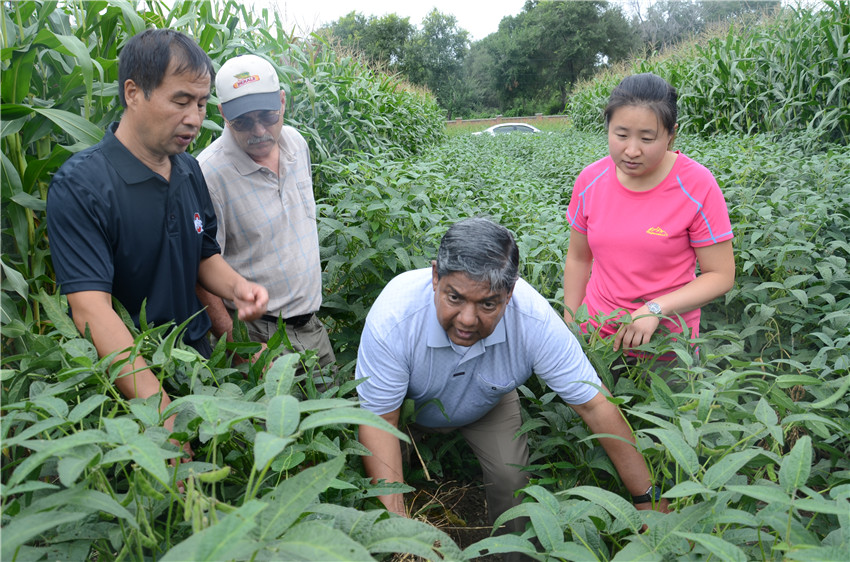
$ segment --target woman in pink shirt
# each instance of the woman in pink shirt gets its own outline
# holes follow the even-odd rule
[[[627,77],[613,90],[604,113],[610,155],[586,167],[577,178],[567,214],[572,229],[564,273],[565,320],[571,322],[580,305],[585,303],[591,316],[619,314],[599,328],[603,337],[614,336],[613,349],[623,349],[627,355],[641,355],[630,350],[648,342],[663,323],[672,332],[683,332],[676,315],[680,315],[695,337],[699,332],[700,307],[731,289],[735,274],[731,226],[725,201],[713,175],[703,166],[672,148],[677,128],[677,90],[655,74],[640,74]],[[632,321],[617,321],[628,312]]]

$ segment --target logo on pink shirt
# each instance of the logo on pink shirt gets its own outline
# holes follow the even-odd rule
[[[663,228],[657,227],[651,227],[653,228],[649,228],[646,232],[651,235],[666,237],[668,236],[667,232],[662,229]]]

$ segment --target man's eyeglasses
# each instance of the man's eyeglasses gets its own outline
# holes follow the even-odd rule
[[[267,111],[258,116],[255,122],[255,118],[245,117],[239,117],[229,121],[230,126],[237,132],[246,132],[253,129],[257,120],[263,127],[269,127],[277,123],[280,119],[280,111]]]

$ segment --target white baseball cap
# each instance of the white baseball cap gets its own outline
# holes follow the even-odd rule
[[[280,86],[277,73],[271,63],[257,55],[242,55],[230,59],[223,64],[216,75],[216,93],[222,107],[222,113],[226,119],[231,120],[251,111],[266,110],[277,110],[281,108],[280,91]]]

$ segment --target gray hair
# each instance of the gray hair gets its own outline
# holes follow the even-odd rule
[[[442,238],[437,256],[436,265],[438,278],[457,272],[464,273],[473,280],[481,282],[489,282],[491,290],[495,292],[511,292],[518,278],[519,252],[513,236],[509,230],[487,218],[476,217],[463,220],[452,225]]]

